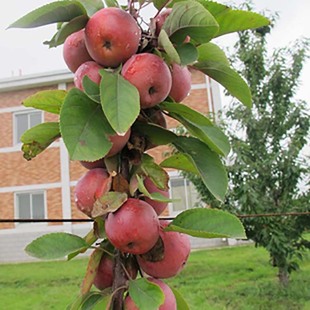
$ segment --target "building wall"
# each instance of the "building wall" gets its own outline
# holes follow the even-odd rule
[[[47,206],[46,215],[49,218],[61,219],[62,218],[85,218],[87,217],[77,210],[75,206],[73,193],[76,182],[87,170],[78,162],[70,161],[61,139],[52,144],[49,148],[35,158],[30,161],[24,159],[20,150],[20,145],[13,145],[13,119],[14,113],[27,110],[21,103],[27,97],[41,90],[63,88],[72,88],[72,81],[65,84],[55,82],[52,84],[39,87],[10,91],[0,92],[0,195],[0,219],[10,219],[16,217],[14,209],[14,201],[16,193],[26,192],[34,190],[38,190],[44,191]],[[208,82],[203,74],[197,71],[192,71],[192,89],[190,94],[183,103],[203,113],[208,113],[210,96],[208,92]],[[159,162],[164,158],[164,154],[169,150],[165,147],[156,147],[149,151],[152,156]],[[0,230],[11,229],[16,228],[20,224],[4,223],[0,223]],[[58,115],[48,113],[44,113],[44,121],[58,121]],[[168,128],[176,128],[178,124],[174,119],[167,119]],[[61,223],[53,225],[61,225]]]

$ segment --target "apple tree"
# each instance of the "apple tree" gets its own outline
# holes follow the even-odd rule
[[[29,160],[37,156],[56,140],[61,137],[72,161],[77,161],[89,170],[79,179],[74,191],[76,207],[93,221],[93,229],[83,238],[74,234],[62,233],[47,234],[31,242],[25,249],[28,254],[41,259],[53,259],[65,257],[70,260],[89,249],[92,250],[79,294],[68,309],[170,309],[188,309],[187,301],[174,289],[169,287],[163,279],[173,277],[183,269],[190,254],[189,236],[205,238],[226,237],[245,238],[244,228],[238,218],[227,212],[215,209],[197,208],[185,211],[170,221],[160,217],[170,200],[168,191],[169,177],[166,167],[193,172],[198,176],[216,199],[223,201],[227,189],[228,179],[222,160],[230,151],[228,139],[220,129],[206,116],[182,103],[191,90],[191,70],[197,70],[215,79],[250,110],[252,103],[251,92],[245,81],[230,65],[223,51],[211,40],[229,33],[269,25],[268,19],[254,12],[235,10],[221,4],[207,0],[187,1],[130,1],[125,5],[113,0],[80,0],[76,1],[56,1],[35,9],[10,25],[9,28],[33,28],[55,23],[56,33],[44,43],[50,47],[63,46],[64,61],[74,74],[74,86],[69,90],[44,90],[24,99],[23,105],[59,115],[59,121],[42,123],[26,131],[22,137],[24,157]],[[171,145],[180,152],[158,164],[147,151],[160,145]],[[189,135],[177,134],[166,128],[166,118],[173,118],[188,129]],[[154,14],[146,21],[147,9]]]

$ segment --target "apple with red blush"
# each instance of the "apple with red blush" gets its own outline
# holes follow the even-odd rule
[[[189,95],[191,88],[191,73],[188,68],[187,66],[182,66],[178,64],[174,63],[171,65],[172,85],[169,95],[173,100],[177,102],[181,102]]]
[[[98,64],[94,61],[87,61],[80,65],[76,71],[74,75],[74,86],[83,91],[84,90],[83,85],[83,80],[84,76],[86,76],[95,83],[99,85],[101,80],[101,76],[99,72],[99,70],[103,69],[103,67]]]
[[[86,172],[78,181],[75,187],[74,192],[75,203],[78,209],[85,214],[90,217],[96,200],[106,193],[110,191],[112,183],[111,177],[105,169],[101,168],[96,168]]]
[[[184,267],[186,263],[189,256],[191,247],[190,242],[189,236],[185,234],[171,231],[166,231],[162,230],[170,223],[166,220],[160,220],[161,229],[159,233],[163,243],[163,259],[156,261],[151,261],[146,259],[149,255],[138,255],[137,260],[141,269],[150,276],[157,278],[168,278],[176,276]]]
[[[85,62],[93,60],[89,54],[85,45],[84,29],[82,29],[69,35],[64,42],[63,47],[63,58],[66,64],[70,71],[74,73],[78,68],[79,66]]]
[[[108,239],[114,247],[125,253],[138,254],[142,254],[150,250],[156,243],[159,237],[159,220],[155,211],[150,205],[143,201],[135,198],[129,198],[117,211],[109,213],[105,221],[105,231]]]
[[[85,27],[85,41],[86,47],[91,57],[98,63],[105,67],[117,67],[128,59],[138,51],[141,38],[141,30],[134,17],[121,8],[111,7],[101,9],[91,16]]]
[[[147,190],[150,194],[155,193],[159,193],[163,196],[167,198],[169,198],[169,190],[163,190],[159,189],[149,177],[146,177],[144,180],[144,185]],[[165,210],[168,205],[168,203],[166,202],[162,202],[154,200],[148,197],[145,197],[144,200],[154,208],[155,212],[159,215]]]
[[[124,64],[121,71],[122,76],[138,89],[140,97],[140,105],[142,109],[150,108],[165,100],[171,90],[172,80],[170,69],[164,60],[155,54],[149,53],[141,53],[134,55],[128,60]]]

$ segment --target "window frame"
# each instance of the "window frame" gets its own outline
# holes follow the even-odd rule
[[[43,194],[44,212],[44,219],[48,219],[48,215],[47,210],[48,212],[47,203],[47,199],[46,190],[30,190],[26,191],[18,191],[14,192],[14,214],[16,219],[20,219],[19,214],[19,210],[18,195],[23,194],[28,194],[32,196],[32,195],[39,194]],[[17,222],[16,225],[17,226],[21,225],[21,227],[23,227],[31,225],[42,225],[46,226],[47,224],[46,222],[38,223],[21,223]],[[31,207],[30,205],[31,209],[30,211],[31,215],[30,219],[33,219],[33,212],[32,207],[33,209],[32,202],[32,198],[30,201]]]
[[[189,180],[185,178],[177,171],[170,171],[169,174],[169,197],[172,198],[172,192],[171,179],[176,178],[176,179],[179,178],[183,179],[185,192],[186,205],[184,209],[179,211],[174,211],[173,206],[173,202],[170,202],[168,205],[169,215],[174,216],[176,216],[182,212],[193,208],[193,206],[190,207],[189,205],[189,201],[187,184],[186,179],[189,183],[190,182]]]
[[[44,121],[44,114],[42,111],[35,109],[26,109],[28,110],[18,111],[13,113],[13,132],[12,136],[13,140],[13,146],[17,146],[22,144],[22,142],[18,141],[17,138],[17,131],[18,133],[17,126],[18,122],[17,121],[17,116],[19,115],[23,115],[23,114],[27,115],[28,119],[28,126],[29,124],[29,120],[30,114],[35,113],[40,113],[41,115],[41,123],[45,122]],[[27,130],[31,128],[30,126]]]

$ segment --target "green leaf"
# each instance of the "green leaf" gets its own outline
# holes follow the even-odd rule
[[[167,34],[164,29],[161,29],[160,33],[158,37],[158,44],[164,49],[168,56],[170,62],[173,63],[181,64],[181,60],[177,51],[172,43],[169,38]]]
[[[215,152],[211,151],[209,147],[201,141],[192,137],[185,137],[180,136],[173,143],[178,150],[182,153],[186,154],[199,173],[200,176],[203,182],[217,200],[224,201],[225,196],[228,185],[228,181],[226,171],[219,157]]]
[[[195,208],[184,211],[177,216],[164,230],[167,231],[176,231],[184,233],[195,237],[206,238],[246,238],[244,227],[238,218],[230,213],[221,210],[208,208]]]
[[[84,91],[87,96],[92,100],[100,104],[101,103],[100,96],[100,92],[99,85],[91,80],[86,74],[83,78],[82,82]]]
[[[199,173],[197,169],[188,155],[183,153],[177,153],[164,160],[160,163],[160,166],[164,168],[172,168],[185,171],[199,175]]]
[[[89,17],[91,16],[99,10],[105,7],[102,0],[78,0],[84,7],[87,12],[87,14]]]
[[[156,8],[159,10],[163,8],[167,4],[167,0],[153,0],[153,2],[152,0],[153,4],[155,7]]]
[[[90,246],[88,247],[92,246],[94,242],[98,239],[94,232],[94,229],[91,229],[83,238],[87,243]],[[85,252],[88,249],[82,248],[84,249],[80,249],[77,251],[71,252],[73,253],[68,254],[67,259],[69,261],[71,260],[78,255]]]
[[[225,53],[220,47],[213,43],[209,42],[201,45],[197,47],[198,55],[198,62],[202,62],[211,60],[215,62],[219,62],[228,66],[230,66],[230,63]]]
[[[81,285],[81,289],[80,291],[82,295],[83,295],[89,292],[92,286],[95,279],[100,261],[104,252],[100,249],[95,249],[92,253],[89,258],[86,272],[83,280]]]
[[[150,193],[148,191],[145,186],[142,178],[138,175],[136,175],[136,177],[138,181],[138,188],[141,193],[145,196],[151,199],[152,200],[162,202],[171,202],[175,200],[173,200],[168,198],[158,192]]]
[[[62,107],[60,115],[60,126],[62,137],[72,160],[78,160],[95,161],[105,156],[109,151],[113,144],[108,140],[108,136],[115,134],[103,114],[101,106],[93,101],[83,92],[74,87],[69,92]]]
[[[227,156],[230,150],[230,146],[229,141],[225,134],[217,127],[206,117],[200,113],[183,104],[167,102],[163,102],[160,106],[164,110],[168,111],[170,116],[176,119],[185,126],[190,133],[205,143],[214,151],[221,155]]]
[[[114,73],[109,72],[105,70],[99,70],[102,77],[100,84],[100,91],[102,108],[111,126],[119,135],[127,132],[138,116],[140,111],[140,104],[139,93],[135,86],[134,86],[120,75],[118,72]]]
[[[42,110],[48,112],[56,114],[59,114],[60,112],[61,107],[67,94],[67,91],[63,90],[43,90],[45,91],[40,91],[28,97],[23,101],[23,105],[26,107],[30,107]]]
[[[71,253],[79,250],[84,249],[89,247],[88,243],[82,238],[76,235],[60,232],[62,233],[52,233],[44,235],[36,239],[29,244],[27,246],[25,249],[26,253],[34,257],[41,259],[55,259],[62,258]]]
[[[183,43],[186,37],[190,36],[191,40],[197,43],[204,43],[209,41],[215,36],[218,31],[218,24],[214,18],[200,3],[192,1],[184,1],[174,4],[173,9],[170,15],[169,15],[164,23],[163,28],[167,33],[171,41],[175,43],[179,44]]]
[[[176,299],[177,306],[177,310],[190,310],[190,309],[187,303],[181,294],[174,288],[170,287],[173,292]]]
[[[79,295],[74,302],[67,307],[67,310],[95,310],[103,309],[101,310],[107,309],[107,305],[108,306],[112,296],[111,293],[111,289],[109,288],[100,292],[96,291],[92,291],[83,295]]]
[[[178,45],[176,48],[176,50],[179,56],[181,61],[181,65],[184,66],[192,64],[196,61],[198,57],[198,53],[197,49],[193,44],[189,43],[183,43],[185,44]]]
[[[105,0],[105,3],[107,7],[120,7],[120,6],[116,0]]]
[[[164,302],[164,294],[159,286],[149,281],[144,278],[140,278],[138,279],[129,281],[129,295],[133,300],[139,310],[157,310]]]
[[[235,10],[225,5],[210,1],[200,0],[199,1],[215,18],[219,26],[219,30],[216,35],[217,37],[226,34],[239,31],[258,28],[269,25],[270,21],[264,16],[251,11]]]
[[[50,41],[46,41],[42,43],[49,46],[50,48],[52,47],[56,47],[63,44],[69,35],[82,29],[85,27],[89,19],[87,15],[82,15],[72,19],[71,21],[67,23],[63,23],[59,30],[55,34]]]
[[[22,147],[23,155],[25,159],[30,160],[35,157],[47,148],[51,144],[60,137],[59,124],[58,122],[48,122],[46,123],[42,123],[35,126],[27,130],[21,137],[21,142],[23,143]]]
[[[67,22],[76,17],[82,15],[87,15],[86,11],[81,3],[77,1],[57,1],[47,4],[32,11],[16,21],[7,28],[31,28],[38,27],[54,23],[63,22]]]
[[[143,154],[142,157],[141,161],[141,165],[140,167],[144,174],[149,177],[156,186],[157,187],[162,190],[166,190],[169,188],[168,185],[169,178],[168,174],[164,169],[154,162],[154,158],[147,154]]]
[[[241,76],[234,70],[227,65],[223,63],[211,60],[196,63],[193,67],[198,70],[204,73],[215,80],[223,86],[229,91],[231,95],[237,98],[243,104],[248,107],[252,107],[252,98],[250,89],[247,84]]]
[[[116,192],[108,192],[96,200],[94,207],[91,213],[91,215],[93,218],[97,217],[102,216],[110,212],[113,212],[120,208],[123,204],[128,198],[127,194],[126,193]]]
[[[173,141],[177,136],[177,135],[173,133],[173,132],[162,127],[158,125],[154,124],[139,122],[138,121],[134,123],[133,128],[134,131],[137,131],[142,135],[146,137],[155,145],[166,145],[172,143]]]

